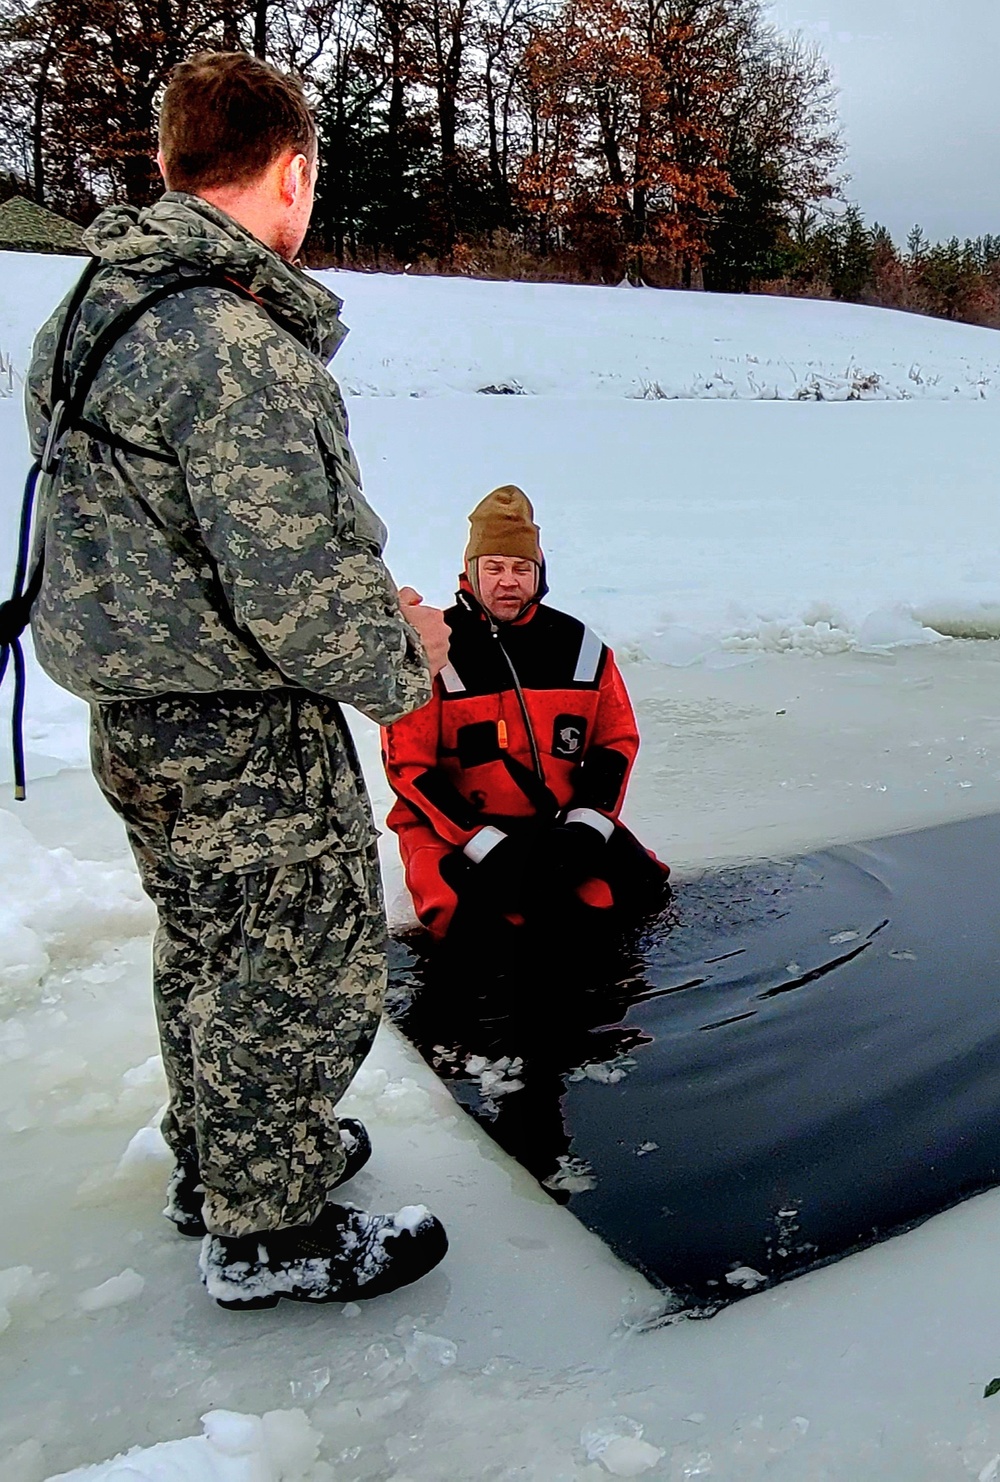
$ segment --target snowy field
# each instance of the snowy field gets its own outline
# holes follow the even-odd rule
[[[153,1125],[163,1092],[147,991],[150,919],[118,827],[88,779],[83,709],[35,674],[29,690],[29,802],[0,797],[0,1144],[6,1201],[0,1251],[0,1480],[15,1482],[194,1482],[571,1482],[614,1476],[754,1482],[996,1482],[1000,1469],[1000,1400],[982,1396],[1000,1366],[1000,1193],[983,1196],[901,1238],[729,1308],[710,1322],[657,1327],[658,1297],[488,1141],[393,1031],[384,1030],[349,1099],[373,1130],[377,1154],[353,1191],[358,1202],[393,1209],[417,1196],[443,1217],[454,1242],[448,1262],[418,1287],[359,1310],[289,1308],[251,1316],[221,1313],[197,1286],[194,1249],[161,1220],[164,1152]],[[460,563],[469,508],[496,483],[518,481],[537,503],[555,602],[580,613],[618,649],[644,733],[628,820],[681,869],[847,840],[1000,809],[1000,645],[980,640],[1000,635],[1000,522],[994,469],[1000,430],[1000,336],[878,310],[791,301],[330,274],[352,332],[337,362],[371,499],[392,529],[389,558],[397,577],[446,602]],[[13,360],[15,397],[0,398],[0,550],[9,558],[25,460],[17,391],[33,332],[78,268],[64,261],[0,255],[0,352]],[[386,807],[374,728],[355,724],[378,812]],[[394,919],[406,919],[393,848],[385,847],[387,888]]]

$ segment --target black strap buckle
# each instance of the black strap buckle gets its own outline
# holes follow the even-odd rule
[[[41,473],[50,477],[58,467],[59,457],[66,419],[67,405],[66,400],[59,400],[53,408],[49,422],[46,438],[39,465]]]

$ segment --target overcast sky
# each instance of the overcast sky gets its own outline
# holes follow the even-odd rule
[[[832,66],[840,91],[840,114],[847,144],[848,196],[859,204],[869,221],[880,220],[902,241],[916,221],[933,238],[1000,233],[1000,0],[776,0],[773,9],[783,29],[797,29],[819,44]]]

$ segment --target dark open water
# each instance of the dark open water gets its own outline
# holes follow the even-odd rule
[[[708,1313],[747,1290],[726,1279],[739,1266],[775,1282],[884,1238],[1000,1180],[1000,815],[784,861],[762,861],[677,882],[673,904],[614,963],[565,964],[556,948],[547,961],[497,965],[483,986],[483,963],[470,962],[468,976],[438,974],[417,937],[394,943],[390,1012],[455,1094],[493,1136],[620,1256],[678,1295],[678,1304]],[[475,1058],[521,1060],[521,1067],[501,1067],[499,1095]]]

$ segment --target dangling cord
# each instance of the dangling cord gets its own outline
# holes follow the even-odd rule
[[[36,487],[41,465],[40,461],[31,468],[26,481],[22,505],[16,565],[11,597],[0,606],[0,684],[5,676],[9,661],[13,659],[15,682],[14,696],[11,720],[15,800],[23,801],[26,795],[23,731],[23,719],[26,678],[26,668],[20,640],[28,622],[32,605],[40,585],[40,569],[33,574],[26,591],[24,586],[30,555],[32,523]]]
[[[12,714],[12,740],[15,800],[23,801],[26,795],[23,726],[26,680],[26,668],[20,639],[29,622],[31,609],[42,585],[42,559],[41,552],[25,589],[31,550],[34,508],[39,475],[50,478],[57,464],[67,410],[66,358],[71,334],[87,291],[100,266],[99,258],[91,258],[77,282],[69,301],[60,330],[54,358],[51,388],[51,411],[43,452],[28,473],[23,494],[16,566],[11,595],[7,602],[0,604],[0,684],[6,673],[9,661],[13,656],[15,687]]]
[[[15,638],[12,645],[15,679],[15,684],[12,714],[12,738],[14,781],[14,798],[18,801],[24,801],[26,797],[26,784],[23,733],[23,715],[25,699],[26,679],[25,663],[20,640]]]

